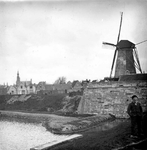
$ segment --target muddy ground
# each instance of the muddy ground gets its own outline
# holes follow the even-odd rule
[[[83,134],[83,138],[72,141],[59,146],[55,148],[52,149],[55,150],[111,150],[122,147],[133,142],[137,142],[144,139],[144,137],[138,138],[139,139],[134,139],[130,138],[130,120],[128,119],[118,125],[108,130],[102,131],[101,131],[96,128],[91,129],[91,130],[86,132]],[[139,149],[132,149],[135,150],[147,150],[147,144],[144,145],[139,147]],[[121,150],[131,150],[125,148]]]

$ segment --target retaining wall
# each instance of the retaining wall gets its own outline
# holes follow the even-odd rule
[[[143,108],[143,110],[145,110],[147,106],[147,84],[146,80],[145,82],[137,81],[139,82],[109,82],[105,83],[89,84],[89,85],[84,91],[83,97],[80,103],[78,108],[78,112],[79,114],[86,113],[108,114],[110,113],[115,115],[120,118],[124,118],[128,117],[127,113],[126,113],[128,105],[131,101],[131,96],[135,94],[139,97],[139,100]]]

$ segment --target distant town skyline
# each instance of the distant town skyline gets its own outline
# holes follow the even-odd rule
[[[120,39],[126,39],[136,44],[147,39],[147,27],[146,29],[147,21],[147,0],[112,0],[114,1],[106,0],[59,0],[51,1],[53,0],[45,1],[20,1],[13,0],[9,1],[0,1],[0,73],[0,84],[6,83],[10,84],[14,84],[16,80],[17,71],[19,71],[22,80],[28,80],[32,79],[34,84],[41,81],[45,81],[52,84],[58,77],[65,76],[67,81],[91,79],[91,80],[102,79],[109,76],[114,53],[114,49],[109,47],[107,48],[102,46],[102,41],[116,44],[120,20],[120,12],[123,12],[123,21]],[[137,46],[139,56],[141,65],[143,71],[147,72],[147,41]]]

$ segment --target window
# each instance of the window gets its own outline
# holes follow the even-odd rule
[[[23,89],[21,94],[25,94],[25,89],[24,91]]]

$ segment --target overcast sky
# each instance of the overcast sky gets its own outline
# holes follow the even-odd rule
[[[120,39],[127,39],[134,43],[137,43],[147,39],[147,0],[56,0],[52,1],[31,1],[33,2],[3,1],[0,2],[0,84],[7,83],[10,85],[16,82],[16,77],[17,71],[19,71],[21,80],[28,80],[32,79],[36,84],[40,81],[45,81],[48,83],[52,83],[60,76],[65,76],[69,81],[88,79],[94,80],[95,79],[102,79],[107,76],[109,76],[114,53],[114,49],[102,46],[102,41],[111,42],[116,44],[120,20],[120,12],[124,11],[123,19],[122,30]],[[137,46],[142,69],[142,70],[147,72],[147,42]]]

